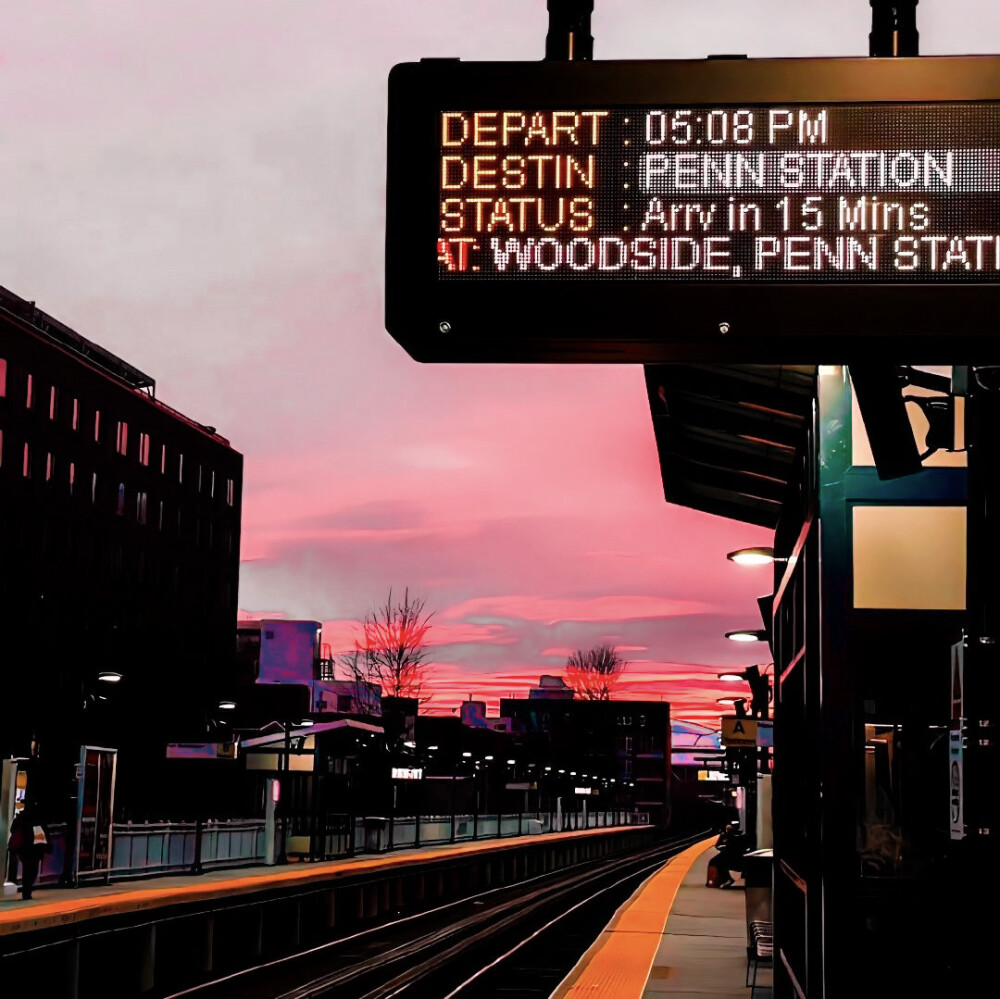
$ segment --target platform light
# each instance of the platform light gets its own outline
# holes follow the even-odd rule
[[[550,772],[552,771],[552,767],[551,766],[547,766],[543,769],[545,769],[545,772]]]
[[[565,774],[567,770],[563,769],[559,769],[558,773],[559,772],[561,774]]]
[[[236,709],[236,703],[231,700],[223,700],[218,703],[218,709],[223,710],[230,711]]]
[[[100,671],[97,678],[100,682],[113,683],[119,683],[123,677],[121,673],[114,671]]]
[[[472,753],[468,751],[464,751],[462,754],[463,758],[471,758],[472,754]]]
[[[742,642],[767,641],[767,632],[762,629],[742,629],[725,633],[725,637],[731,641]]]
[[[513,759],[508,759],[507,762],[508,765],[515,765],[516,763],[517,762]]]
[[[725,672],[718,675],[717,679],[727,682],[741,682],[744,678],[741,673],[733,672]]]
[[[298,727],[309,727],[314,725],[315,723],[313,719],[303,719],[298,723]]]
[[[726,554],[727,559],[741,565],[760,565],[772,563],[776,561],[788,561],[783,558],[776,558],[772,547],[759,546],[739,549]]]
[[[435,751],[439,749],[439,745],[431,745],[427,747],[428,751]]]
[[[416,748],[416,741],[408,741],[403,742],[404,747],[414,749],[412,748]]]
[[[493,761],[494,757],[493,755],[487,755],[483,758],[487,761]]]

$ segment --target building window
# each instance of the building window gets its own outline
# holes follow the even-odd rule
[[[266,640],[274,640],[274,630],[265,630],[265,636],[264,636]]]
[[[216,475],[214,470],[210,470],[210,479],[209,494],[211,498],[214,498],[215,492],[215,487]]]
[[[91,498],[92,504],[96,505],[97,485],[97,473],[93,471],[91,479]]]
[[[70,495],[73,495],[75,482],[75,463],[71,462],[69,464],[69,491]]]
[[[31,456],[29,443],[25,442],[23,454],[23,478],[30,478],[31,474]]]
[[[137,505],[136,514],[138,523],[145,525],[147,522],[147,508],[148,496],[146,492],[141,491],[137,493]]]
[[[148,433],[140,433],[139,438],[139,460],[142,465],[148,466],[149,462],[150,444],[150,438]]]
[[[183,452],[178,455],[178,482],[182,484],[183,482],[184,458]]]
[[[200,463],[198,469],[198,474],[197,489],[200,495],[202,491],[203,485],[203,467]]]
[[[124,456],[127,452],[128,426],[126,422],[118,420],[116,434],[116,449],[117,453]]]
[[[53,475],[54,465],[54,461],[52,453],[48,451],[46,461],[46,466],[45,481],[51,481]]]
[[[94,427],[94,442],[100,442],[100,417],[101,415],[99,410],[95,410]]]
[[[165,474],[166,467],[166,463],[167,451],[165,444],[161,446],[161,461],[160,466],[161,474]]]
[[[337,713],[352,713],[352,699],[351,695],[343,694],[337,694]]]
[[[0,397],[6,397],[7,370],[7,362],[5,358],[0,358]]]
[[[124,516],[125,502],[125,487],[124,483],[119,483],[118,490],[118,496],[116,508],[116,514],[120,516]]]
[[[33,382],[33,377],[30,373],[27,375],[26,398],[26,408],[30,410],[33,406],[34,387]]]
[[[226,496],[226,501],[228,506],[232,507],[234,504],[234,481],[231,477],[227,479]]]
[[[50,389],[49,416],[50,420],[56,421],[58,409],[58,395],[56,387],[53,384]]]
[[[75,431],[79,429],[79,398],[74,398],[72,407],[71,428]]]

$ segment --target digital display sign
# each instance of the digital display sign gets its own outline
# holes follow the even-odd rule
[[[995,280],[1000,272],[1000,103],[908,104],[889,108],[871,103],[826,106],[622,108],[559,110],[444,111],[439,115],[440,229],[434,250],[440,278],[506,282],[557,277],[566,280],[937,282]]]
[[[896,361],[958,363],[964,350],[991,351],[994,337],[967,324],[992,323],[1000,300],[1000,58],[968,57],[955,59],[706,61],[685,63],[471,64],[443,61],[397,67],[391,80],[387,260],[387,329],[419,360],[722,360],[797,363],[842,363],[876,337]]]

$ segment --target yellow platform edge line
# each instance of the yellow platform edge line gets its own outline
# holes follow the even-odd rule
[[[680,885],[698,858],[714,845],[716,838],[710,838],[682,851],[640,885],[633,894],[616,912],[605,928],[573,969],[551,995],[550,999],[563,999],[585,994],[590,999],[641,999]]]

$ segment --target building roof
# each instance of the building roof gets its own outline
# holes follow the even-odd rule
[[[645,365],[645,378],[666,500],[672,503],[773,529],[797,468],[796,455],[803,445],[815,394],[816,365],[692,365]]]
[[[287,738],[300,738],[340,729],[354,729],[360,731],[380,734],[384,731],[382,727],[350,719],[340,719],[336,721],[320,723],[309,726],[298,727],[290,730]],[[261,746],[280,745],[284,743],[285,733],[280,731],[261,736],[242,740],[241,745],[243,749]]]

